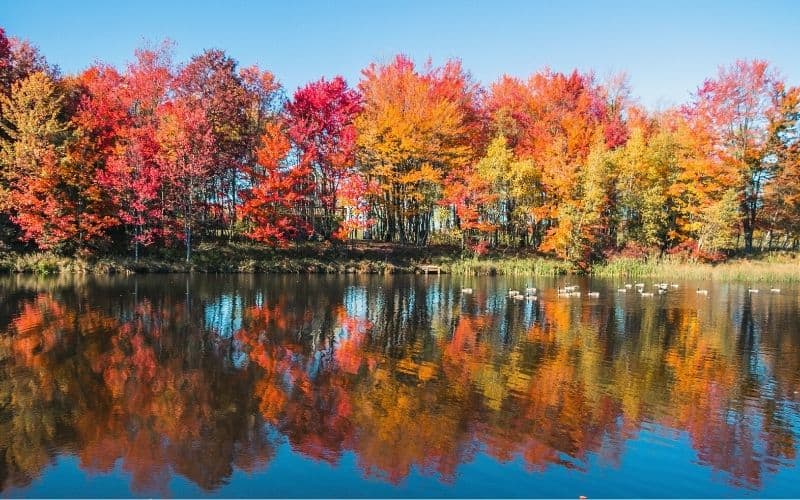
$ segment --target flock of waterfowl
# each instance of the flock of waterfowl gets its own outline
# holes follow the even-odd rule
[[[642,297],[654,297],[656,294],[661,295],[665,294],[671,289],[678,289],[680,284],[672,283],[653,283],[654,291],[645,291],[646,286],[643,282],[633,284],[625,284],[624,287],[617,290],[618,293],[627,293],[634,290]],[[534,301],[538,300],[537,292],[537,288],[533,287],[526,287],[523,293],[518,290],[510,289],[508,292],[508,298],[512,300],[529,300]],[[557,296],[561,298],[578,298],[582,296],[578,285],[566,285],[561,288],[557,288]],[[594,291],[589,291],[585,295],[590,298],[599,298],[601,293]],[[704,296],[708,296],[709,292],[707,289],[696,288],[696,294]],[[473,294],[473,288],[461,288],[462,294]],[[769,293],[781,293],[781,288],[770,288]],[[747,293],[760,293],[759,289],[750,288]]]
[[[626,293],[630,290],[635,288],[638,293],[643,297],[652,297],[657,294],[662,295],[667,293],[669,289],[675,289],[679,288],[679,285],[674,283],[658,283],[652,284],[656,291],[654,292],[649,292],[645,291],[646,284],[642,283],[636,283],[634,284],[625,284],[625,287],[618,289],[618,293]],[[698,289],[698,293],[704,292],[703,293],[707,294],[707,290],[702,290]]]
[[[526,287],[524,293],[514,289],[508,291],[508,298],[515,300],[531,300],[533,301],[538,300],[537,292],[537,288],[533,287]]]

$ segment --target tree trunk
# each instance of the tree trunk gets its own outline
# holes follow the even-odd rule
[[[191,256],[191,225],[186,223],[185,228],[185,236],[186,258],[186,262],[189,263]]]

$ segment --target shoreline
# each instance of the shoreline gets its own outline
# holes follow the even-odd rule
[[[162,273],[365,274],[423,274],[423,266],[438,266],[443,274],[474,276],[495,275],[541,276],[582,275],[609,278],[656,278],[767,282],[800,282],[800,255],[789,253],[768,253],[749,258],[739,257],[718,264],[696,263],[674,259],[648,259],[616,258],[597,264],[587,272],[577,270],[567,262],[537,254],[492,255],[484,257],[461,256],[457,249],[436,247],[422,248],[383,244],[341,245],[304,245],[289,249],[276,250],[247,245],[200,246],[189,264],[177,257],[167,254],[142,258],[138,262],[126,256],[68,257],[47,253],[30,253],[8,252],[0,253],[0,273],[7,274],[23,273],[43,275],[68,274],[92,274],[96,275]]]

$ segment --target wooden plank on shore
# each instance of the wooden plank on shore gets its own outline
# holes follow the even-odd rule
[[[426,274],[434,272],[437,274],[441,274],[441,266],[433,265],[421,265],[417,267]]]

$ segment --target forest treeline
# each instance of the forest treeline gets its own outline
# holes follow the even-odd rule
[[[368,239],[417,245],[453,244],[480,254],[494,247],[527,247],[585,266],[613,255],[675,254],[716,261],[739,251],[798,248],[800,241],[800,88],[786,84],[777,70],[762,60],[735,61],[701,84],[684,105],[651,111],[638,104],[623,74],[600,80],[591,72],[539,70],[527,78],[504,76],[484,88],[456,60],[418,65],[404,55],[367,66],[353,88],[341,76],[310,82],[288,97],[271,71],[243,66],[222,50],[208,50],[180,64],[173,61],[169,44],[139,49],[125,69],[97,62],[75,76],[62,74],[31,43],[8,36],[0,29],[0,237],[5,248],[49,250],[64,254],[128,254],[137,257],[154,249],[183,248],[187,261],[198,242],[248,239],[281,248],[299,241]]]

